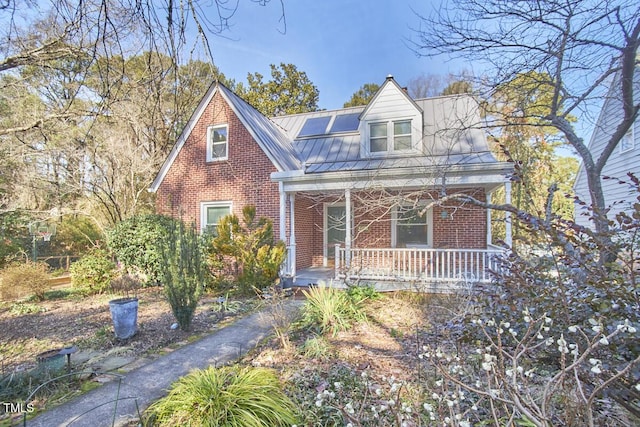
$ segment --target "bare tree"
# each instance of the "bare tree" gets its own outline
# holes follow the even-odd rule
[[[473,76],[468,72],[464,71],[459,75],[449,74],[446,76],[435,74],[427,74],[423,73],[420,75],[411,79],[407,86],[408,92],[412,98],[416,99],[432,97],[442,95],[449,95],[457,93],[462,93],[471,92],[471,87],[473,80]],[[455,90],[463,86],[465,90]]]
[[[640,107],[634,93],[637,88],[638,47],[640,43],[640,9],[636,1],[544,0],[538,1],[454,0],[431,14],[420,16],[421,24],[416,33],[415,49],[419,54],[427,56],[452,55],[485,67],[487,74],[480,82],[491,92],[524,73],[535,72],[544,77],[537,82],[541,89],[552,94],[545,108],[529,110],[532,126],[548,126],[557,129],[580,156],[587,175],[591,202],[597,214],[605,213],[605,202],[600,177],[603,168],[612,152],[637,118]],[[595,157],[577,131],[571,117],[586,119],[608,93],[622,101],[622,109],[615,129],[601,154]],[[497,111],[492,112],[495,126],[508,126],[512,121],[521,122],[523,112],[515,109],[512,116],[499,115]],[[596,215],[595,226],[598,232],[605,233],[609,227],[606,217]],[[619,76],[619,84],[607,92],[615,76]]]
[[[238,8],[239,2],[190,0],[185,2],[145,0],[132,2],[127,0],[88,0],[79,2],[68,0],[7,0],[0,3],[0,103],[0,158],[2,174],[0,189],[0,213],[20,208],[36,212],[62,207],[95,211],[96,200],[105,223],[116,222],[149,202],[139,188],[145,188],[160,160],[165,154],[217,70],[213,64],[213,38],[222,35],[228,28]],[[281,27],[285,32],[284,2],[276,0],[274,5],[282,10]],[[140,156],[125,163],[123,158],[126,154]],[[80,199],[92,197],[90,208]],[[109,123],[117,125],[109,132],[105,128]],[[254,2],[263,7],[271,1]]]

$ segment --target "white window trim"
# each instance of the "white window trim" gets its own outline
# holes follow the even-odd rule
[[[228,159],[229,145],[229,130],[227,124],[222,124],[218,125],[212,125],[208,126],[207,130],[206,151],[206,161],[208,162],[223,161]],[[212,138],[212,134],[215,129],[220,129],[222,128],[226,129],[226,134],[227,138],[226,143],[225,155],[220,157],[214,157],[212,147],[213,143]]]
[[[418,151],[418,144],[421,139],[421,132],[419,129],[421,122],[418,116],[404,116],[402,117],[395,117],[391,119],[379,120],[369,120],[364,123],[364,135],[363,142],[365,154],[366,152],[369,157],[385,157],[391,155],[398,155],[414,153]],[[394,122],[410,121],[411,125],[411,148],[404,150],[394,150]],[[387,125],[387,150],[374,152],[371,151],[371,125],[386,123]]]
[[[635,147],[635,140],[634,129],[633,124],[631,127],[623,137],[620,141],[619,146],[620,150],[618,151],[621,153],[626,153],[633,150]],[[622,143],[627,136],[628,136],[630,140],[630,144],[626,147],[624,147],[623,143]]]
[[[416,248],[433,248],[433,208],[429,208],[426,213],[427,229],[428,236],[426,245],[412,245],[409,247]],[[392,220],[391,235],[391,244],[392,248],[397,248],[397,234],[398,212],[398,206],[394,206],[392,210],[391,215]],[[413,205],[406,204],[402,207],[413,207]],[[420,208],[420,205],[415,206]]]
[[[205,231],[208,224],[206,223],[207,217],[207,209],[210,207],[229,207],[229,214],[233,213],[233,206],[232,201],[216,201],[214,202],[200,202],[200,228],[201,232]]]

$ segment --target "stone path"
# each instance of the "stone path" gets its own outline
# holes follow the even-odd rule
[[[154,401],[164,396],[171,383],[195,369],[205,368],[212,365],[219,366],[238,359],[262,340],[273,332],[274,318],[267,309],[248,316],[220,329],[201,339],[148,362],[143,359],[141,366],[123,374],[106,374],[101,377],[105,384],[62,405],[51,409],[27,421],[27,427],[54,427],[58,426],[91,427],[124,426],[139,418],[139,414]],[[292,318],[302,304],[301,300],[290,299],[284,302],[287,314]],[[104,370],[118,369],[131,360],[118,359],[116,355],[111,361],[105,360]]]

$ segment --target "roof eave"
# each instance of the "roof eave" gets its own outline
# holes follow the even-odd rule
[[[436,183],[435,179],[439,180],[437,185],[442,185],[442,179],[451,185],[461,185],[472,184],[482,186],[495,186],[509,181],[514,169],[513,163],[508,162],[497,162],[490,164],[451,165],[447,169],[443,179],[442,166],[419,168],[395,168],[376,170],[336,171],[316,173],[305,173],[301,170],[285,173],[271,173],[271,179],[276,182],[282,182],[287,191],[302,191],[333,190],[351,188],[364,189],[368,186],[372,188],[379,187],[401,187],[405,185],[427,185]]]

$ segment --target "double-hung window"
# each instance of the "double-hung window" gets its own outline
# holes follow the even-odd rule
[[[635,146],[634,136],[633,131],[633,127],[627,131],[627,132],[620,141],[619,146],[620,153],[624,153],[633,150]]]
[[[217,227],[223,217],[232,213],[232,206],[231,202],[203,202],[201,205],[201,228],[203,232],[209,232],[213,234],[217,234]]]
[[[411,120],[403,120],[401,121],[393,121],[393,128],[394,131],[393,136],[393,151],[401,151],[410,150],[412,147],[411,140],[412,142]]]
[[[207,161],[216,161],[228,159],[228,126],[226,125],[221,125],[209,126],[207,130]]]
[[[396,248],[417,247],[427,247],[432,245],[432,210],[425,211],[423,206],[398,206],[395,210],[393,215],[394,223],[392,242]]]
[[[388,150],[387,127],[387,123],[371,123],[370,126],[370,152],[373,153],[387,152]]]
[[[383,122],[369,123],[369,152],[373,154],[400,152],[410,151],[412,148],[412,120],[407,119]]]

